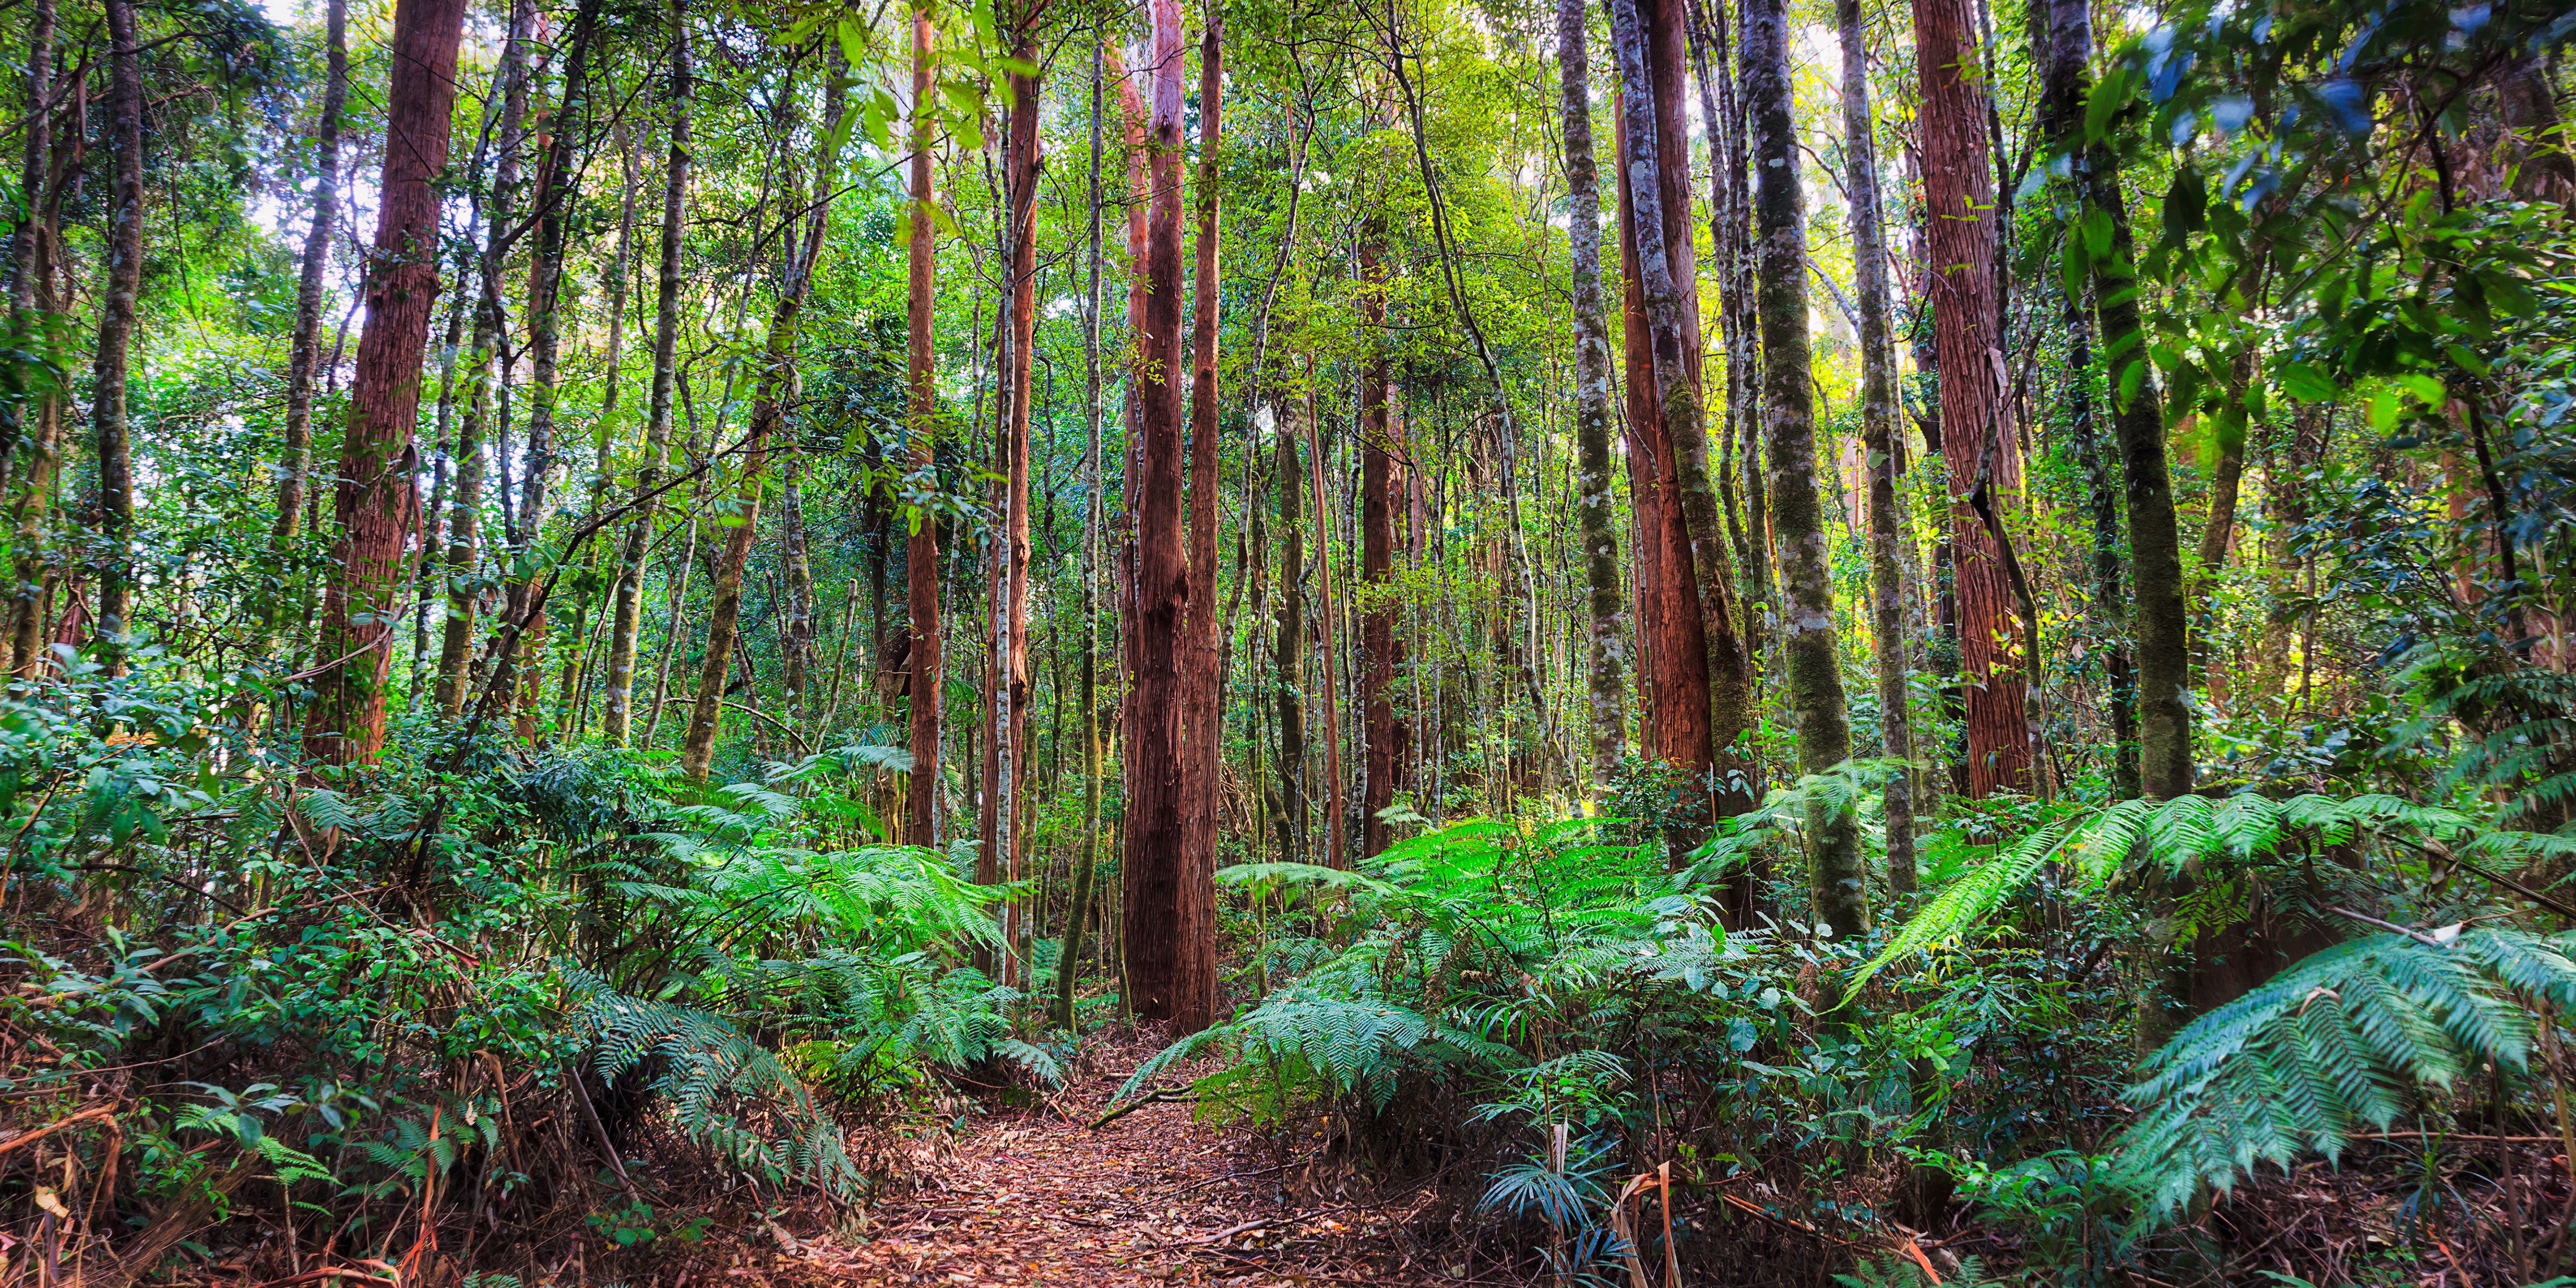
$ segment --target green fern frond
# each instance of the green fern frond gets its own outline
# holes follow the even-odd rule
[[[2344,943],[2312,955],[2245,995],[2198,1018],[2141,1066],[2142,1078],[2124,1096],[2139,1112],[2120,1144],[2122,1167],[2160,1215],[2178,1211],[2204,1186],[2230,1187],[2236,1174],[2266,1163],[2283,1166],[2307,1150],[2337,1157],[2359,1125],[2385,1129],[2430,1090],[2451,1086],[2481,1065],[2527,1068],[2536,1025],[2529,1007],[2539,1000],[2559,1008],[2576,1001],[2576,935],[2542,936],[2507,930],[2475,930],[2441,946],[2393,933]]]

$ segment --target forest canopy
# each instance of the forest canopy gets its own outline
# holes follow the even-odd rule
[[[16,0],[0,8],[0,284],[0,1283],[682,1283],[693,1273],[913,1283],[1004,1237],[935,1197],[956,1182],[1062,1214],[1012,1282],[1127,1282],[1143,1272],[1399,1283],[2576,1283],[2576,1139],[2559,1018],[2576,1005],[2576,431],[2576,159],[2567,121],[2576,15],[2548,3],[1997,0],[922,0],[919,8],[725,0]],[[1169,1166],[1208,1228],[1089,1207],[1141,1166]]]

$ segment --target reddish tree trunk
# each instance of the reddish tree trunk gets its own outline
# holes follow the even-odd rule
[[[1184,737],[1186,619],[1192,590],[1184,551],[1182,401],[1177,375],[1182,370],[1181,265],[1182,28],[1178,0],[1155,0],[1148,226],[1143,267],[1146,285],[1131,388],[1136,411],[1135,534],[1131,636],[1130,796],[1123,850],[1125,955],[1131,1004],[1140,1017],[1169,1021],[1176,1031],[1197,1031],[1211,1019],[1213,966],[1197,967],[1192,959],[1214,945],[1193,913],[1185,815],[1189,793]]]
[[[912,145],[910,168],[912,204],[908,253],[908,413],[912,472],[925,480],[932,477],[935,400],[932,336],[934,222],[931,177],[932,90],[929,53],[933,30],[927,10],[915,10]],[[915,845],[937,845],[937,807],[940,756],[941,636],[935,517],[924,512],[907,540],[908,625],[910,682],[910,747],[914,763],[908,786],[902,840]]]
[[[1715,767],[1708,623],[1702,609],[1681,495],[1680,459],[1649,374],[1654,361],[1651,327],[1640,282],[1631,177],[1634,155],[1623,113],[1617,130],[1623,307],[1625,390],[1637,541],[1638,632],[1641,638],[1641,740],[1648,755],[1704,781]],[[1685,30],[1683,0],[1639,0],[1641,27],[1646,32],[1659,154],[1666,157],[1686,157],[1687,135],[1682,103]],[[1657,177],[1666,254],[1679,297],[1686,379],[1695,387],[1701,383],[1701,340],[1687,166],[1676,164],[1660,168]],[[1695,789],[1679,803],[1685,819],[1705,822],[1708,797]],[[1738,730],[1728,729],[1723,740],[1731,743]]]
[[[1358,248],[1358,269],[1362,292],[1360,311],[1369,353],[1363,361],[1358,395],[1361,468],[1360,527],[1362,592],[1383,588],[1391,577],[1394,542],[1393,477],[1397,468],[1391,452],[1390,379],[1384,330],[1386,309],[1383,217],[1372,217],[1364,224]],[[1402,761],[1392,695],[1401,646],[1396,634],[1396,613],[1384,595],[1372,595],[1360,618],[1359,699],[1365,747],[1362,790],[1361,857],[1383,852],[1389,841],[1389,826],[1380,814],[1392,804]]]
[[[407,581],[404,545],[417,526],[414,436],[428,334],[440,285],[437,262],[440,198],[430,182],[447,165],[458,50],[465,6],[461,0],[397,0],[378,226],[366,278],[367,319],[359,343],[335,506],[340,528],[334,571],[326,588],[316,658],[328,668],[317,678],[304,736],[307,754],[326,763],[370,763],[382,749],[396,598]]]
[[[1222,25],[1217,6],[1210,5],[1201,44],[1199,140],[1189,459],[1191,587],[1185,656],[1190,669],[1184,732],[1188,771],[1186,782],[1182,937],[1190,947],[1182,959],[1185,971],[1206,973],[1206,979],[1188,978],[1181,992],[1184,997],[1206,997],[1212,1013],[1216,991],[1212,883],[1217,848],[1218,788],[1221,779],[1223,658],[1217,585],[1220,551],[1218,523],[1222,434],[1219,422],[1220,198],[1218,186],[1222,96]]]
[[[1928,230],[1944,456],[1954,499],[1951,520],[1969,751],[1969,795],[1982,798],[1999,789],[2027,790],[2031,783],[2032,750],[2023,659],[2016,645],[2016,608],[1999,546],[1967,500],[1981,484],[1988,488],[2000,516],[2020,489],[2020,469],[2000,385],[1994,273],[1996,238],[1986,92],[1977,78],[1980,65],[1967,0],[1914,0]]]

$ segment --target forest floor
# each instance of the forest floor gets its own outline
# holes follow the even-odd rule
[[[1084,1065],[1042,1103],[970,1113],[966,1131],[923,1146],[911,1188],[870,1208],[866,1232],[799,1238],[779,1226],[769,1229],[754,1264],[716,1273],[777,1283],[1091,1288],[1142,1283],[1240,1286],[1365,1284],[1395,1287],[1471,1282],[1436,1273],[1396,1234],[1412,1214],[1403,1194],[1381,1205],[1307,1193],[1305,1160],[1258,1138],[1197,1123],[1187,1103],[1152,1103],[1093,1129],[1131,1065],[1155,1049],[1142,1041],[1131,1051],[1086,1051]]]

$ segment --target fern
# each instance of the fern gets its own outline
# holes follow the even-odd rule
[[[2576,934],[2543,936],[2508,930],[2475,930],[2429,944],[2411,935],[2382,935],[2341,944],[2312,955],[2246,995],[2198,1018],[2142,1065],[2143,1078],[2125,1096],[2140,1113],[2122,1137],[2122,1167],[2158,1214],[2171,1214],[2205,1186],[2230,1187],[2236,1174],[2266,1162],[2282,1165],[2305,1150],[2337,1157],[2360,1125],[2383,1128],[2417,1105],[2424,1091],[2450,1087],[2466,1072],[2490,1062],[2500,1068],[2526,1069],[2535,1028],[2529,1005],[2576,1008]]]
[[[682,1134],[717,1151],[739,1166],[762,1169],[774,1183],[803,1177],[841,1199],[855,1195],[860,1180],[835,1123],[819,1109],[810,1090],[776,1056],[752,1042],[729,1022],[706,1011],[620,993],[582,968],[566,965],[560,971],[575,992],[575,1034],[593,1045],[592,1067],[603,1080],[613,1080],[640,1066],[654,1070],[653,1091],[669,1101]],[[750,1129],[735,1110],[745,1104],[762,1107],[781,1121],[783,1130],[767,1134]]]
[[[1945,886],[1897,932],[1884,949],[1856,971],[1849,986],[1856,988],[1896,960],[1957,940],[1991,918],[2053,861],[2068,867],[2078,892],[2097,891],[2124,877],[2145,873],[2166,875],[2198,869],[2226,871],[2278,857],[2296,845],[2339,846],[2369,834],[2418,837],[2438,844],[2475,830],[2470,818],[2455,811],[2380,794],[2340,798],[2308,794],[2280,802],[2251,793],[2215,801],[2190,795],[2159,803],[2131,800],[2049,821]]]

